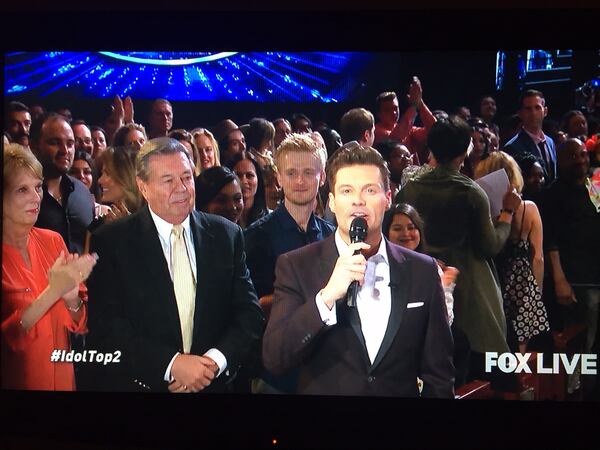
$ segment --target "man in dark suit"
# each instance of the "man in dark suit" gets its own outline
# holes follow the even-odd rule
[[[546,185],[549,185],[556,177],[557,172],[555,143],[552,138],[543,133],[542,128],[543,120],[547,116],[548,110],[543,93],[536,90],[527,90],[522,94],[520,108],[518,114],[523,124],[522,130],[507,142],[504,148],[504,151],[514,157],[518,157],[528,153],[533,154],[544,169],[545,175]]]
[[[194,197],[193,165],[183,146],[171,138],[157,138],[145,143],[137,157],[137,184],[148,205],[129,217],[100,227],[93,235],[91,247],[99,256],[98,270],[89,282],[89,348],[105,352],[121,352],[120,362],[100,366],[105,370],[97,387],[112,390],[141,390],[183,392],[227,392],[231,390],[230,382],[257,346],[264,327],[264,318],[246,267],[242,232],[239,227],[220,217],[193,211]]]
[[[385,240],[381,228],[384,213],[390,206],[389,171],[380,154],[373,149],[351,141],[336,152],[327,166],[327,177],[331,190],[329,201],[338,223],[336,234],[324,240],[280,256],[277,262],[273,308],[263,341],[263,359],[265,367],[276,375],[296,366],[300,369],[298,393],[328,395],[372,395],[414,397],[419,396],[417,376],[423,381],[422,397],[453,398],[454,368],[452,362],[452,339],[444,303],[444,298],[436,263],[432,258],[404,249]],[[351,223],[355,217],[363,217],[368,225],[368,233],[364,243],[350,243],[349,231]],[[350,308],[344,299],[349,286],[354,279],[360,283],[356,306]]]

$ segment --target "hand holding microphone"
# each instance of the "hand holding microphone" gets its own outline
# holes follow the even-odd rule
[[[355,306],[358,288],[363,282],[366,269],[366,258],[361,254],[361,250],[368,250],[371,246],[363,241],[367,234],[367,224],[364,218],[358,217],[353,220],[350,229],[351,243],[348,248],[353,251],[353,255],[345,256],[340,256],[337,261],[333,272],[326,287],[321,292],[321,297],[331,310],[336,301],[343,299],[347,300],[349,306]]]

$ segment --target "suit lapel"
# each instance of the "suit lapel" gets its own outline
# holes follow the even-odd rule
[[[369,367],[370,363],[364,337],[361,326],[360,317],[357,308],[349,308],[344,300],[337,303],[338,321],[341,324],[348,324],[354,332],[359,342],[362,349],[361,356],[366,366]],[[319,266],[321,278],[319,286],[325,286],[335,266],[339,254],[335,242],[335,233],[323,240],[323,245],[321,254],[319,258]]]
[[[194,248],[196,259],[197,276],[193,331],[192,348],[200,328],[199,324],[202,317],[206,317],[207,302],[200,299],[210,299],[212,295],[210,291],[212,285],[206,275],[211,272],[210,266],[215,264],[210,260],[216,256],[212,249],[212,244],[214,236],[208,231],[203,220],[199,213],[194,210],[190,216],[190,228],[192,233]]]
[[[398,331],[407,306],[410,278],[408,274],[409,263],[399,250],[394,246],[390,245],[386,239],[386,243],[390,268],[391,309],[387,327],[384,337],[376,357],[368,372],[370,373],[379,365],[389,350]]]
[[[134,244],[137,248],[137,255],[144,255],[140,259],[140,264],[145,265],[146,269],[144,279],[146,283],[153,283],[153,287],[152,291],[156,294],[155,298],[161,303],[161,307],[165,313],[166,322],[170,325],[168,330],[173,330],[174,342],[178,342],[178,346],[181,350],[183,346],[179,316],[173,285],[157,231],[147,206],[139,213],[140,232],[133,237]]]
[[[528,147],[530,152],[538,158],[544,161],[544,155],[542,155],[540,150],[531,137],[525,130],[521,130],[521,136],[524,143],[526,143],[527,147]]]

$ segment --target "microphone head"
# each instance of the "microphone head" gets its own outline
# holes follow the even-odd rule
[[[359,242],[364,242],[367,235],[368,227],[367,223],[365,219],[361,217],[357,217],[352,220],[349,232],[349,235],[352,243]]]

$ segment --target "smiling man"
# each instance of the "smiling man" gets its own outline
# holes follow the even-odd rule
[[[75,148],[74,134],[70,125],[63,116],[53,113],[34,123],[31,128],[31,149],[43,166],[44,182],[43,187],[44,193],[39,216],[35,226],[52,230],[61,234],[70,252],[83,253],[86,231],[94,216],[94,201],[87,187],[77,179],[67,175],[73,163]]]
[[[195,192],[192,161],[181,143],[171,138],[157,138],[146,142],[137,156],[137,181],[139,189],[148,205],[127,218],[100,227],[92,236],[91,248],[99,255],[98,271],[88,284],[90,300],[89,327],[90,348],[107,352],[122,352],[120,363],[102,366],[105,374],[97,374],[94,389],[155,391],[188,393],[205,392],[231,392],[231,381],[256,347],[262,333],[264,319],[246,267],[242,230],[223,217],[193,211]]]
[[[265,367],[274,374],[284,373],[292,368],[299,369],[298,393],[328,395],[356,395],[453,398],[454,369],[452,363],[452,339],[445,311],[443,294],[435,261],[431,258],[391,244],[383,237],[381,228],[384,213],[390,207],[389,170],[377,150],[352,142],[337,150],[328,164],[327,177],[330,188],[330,207],[336,216],[338,227],[334,235],[324,240],[280,256],[276,266],[274,301],[263,342],[263,359]],[[350,243],[349,228],[356,217],[363,217],[369,225],[365,243]],[[356,307],[349,307],[344,300],[349,284],[355,280],[360,283]],[[417,377],[423,380],[423,391],[419,393]]]

